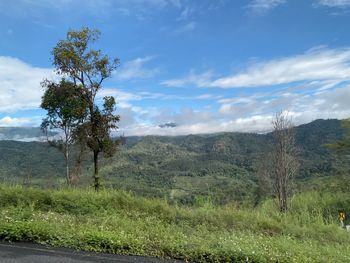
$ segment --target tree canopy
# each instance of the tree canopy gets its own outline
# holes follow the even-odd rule
[[[80,95],[86,104],[87,113],[84,121],[77,130],[77,140],[81,143],[85,143],[93,153],[94,167],[94,186],[97,191],[100,186],[100,179],[98,173],[98,162],[99,154],[103,153],[110,157],[113,154],[114,142],[111,138],[111,131],[117,128],[117,124],[119,120],[119,115],[115,114],[115,109],[116,103],[114,98],[108,96],[103,99],[104,103],[100,105],[95,97],[102,87],[103,81],[110,77],[112,73],[119,66],[119,58],[112,59],[97,49],[92,48],[94,44],[99,38],[101,33],[97,30],[84,27],[80,30],[72,30],[67,33],[66,39],[60,40],[53,49],[53,64],[58,74],[70,80],[79,90]]]
[[[69,164],[70,146],[74,141],[74,133],[78,126],[83,123],[87,113],[87,105],[85,101],[81,96],[81,86],[78,86],[71,82],[66,80],[64,78],[58,83],[52,81],[44,80],[41,84],[45,91],[42,98],[41,107],[47,111],[47,117],[42,120],[41,128],[47,133],[52,130],[60,132],[53,138],[48,139],[50,144],[61,150],[64,155],[66,166],[66,174],[67,184],[71,185],[71,175],[69,169]]]

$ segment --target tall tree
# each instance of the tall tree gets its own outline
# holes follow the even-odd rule
[[[77,86],[73,83],[63,79],[58,83],[46,80],[41,83],[41,84],[45,91],[42,98],[41,107],[47,111],[47,117],[43,119],[41,127],[44,131],[48,132],[53,130],[58,131],[59,135],[52,138],[48,138],[49,143],[62,151],[64,155],[66,168],[66,175],[67,185],[71,185],[71,176],[69,167],[70,151],[70,147],[74,141],[74,132],[81,123],[83,122],[86,115],[86,103],[81,96],[81,87]]]
[[[274,184],[276,195],[278,199],[279,204],[279,208],[281,212],[286,212],[288,209],[288,199],[290,191],[291,180],[297,173],[299,168],[299,164],[297,158],[297,149],[295,139],[294,125],[291,119],[286,112],[281,112],[277,112],[272,122],[273,126],[273,132],[275,141],[274,162]]]
[[[69,77],[74,84],[82,87],[81,95],[87,104],[88,114],[88,121],[81,126],[79,133],[87,136],[85,141],[87,145],[93,153],[94,167],[94,186],[97,191],[100,186],[98,163],[99,153],[111,154],[111,144],[110,133],[111,129],[117,128],[117,123],[119,120],[119,116],[114,114],[115,100],[109,97],[105,98],[102,111],[98,106],[96,100],[96,95],[101,89],[104,80],[108,79],[119,64],[119,58],[112,59],[105,55],[99,50],[92,49],[92,46],[99,37],[101,33],[97,30],[93,30],[85,27],[77,31],[72,30],[67,33],[66,39],[59,41],[53,50],[53,63],[56,68],[58,74]]]

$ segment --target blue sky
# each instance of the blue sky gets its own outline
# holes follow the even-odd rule
[[[305,123],[320,118],[346,118],[350,116],[350,30],[350,0],[183,0],[0,0],[0,126],[38,126],[46,112],[39,109],[42,90],[39,83],[45,78],[54,78],[51,51],[59,39],[64,39],[68,29],[79,29],[84,26],[100,29],[102,35],[96,46],[109,55],[120,58],[121,66],[105,84],[99,96],[114,95],[118,103],[117,113],[121,115],[120,132],[129,135],[141,135],[150,134],[171,135],[228,131],[262,132],[271,129],[271,119],[275,112],[281,110],[289,111],[296,124]],[[169,122],[176,123],[176,127],[163,128],[159,126]]]

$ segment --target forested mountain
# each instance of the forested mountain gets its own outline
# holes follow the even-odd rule
[[[0,140],[0,180],[7,182],[14,182],[19,183],[28,181],[45,180],[64,176],[63,155],[56,149],[48,146],[48,144],[40,142],[24,142],[8,140]]]
[[[269,155],[273,150],[273,134],[235,133],[219,133],[221,134],[177,136],[173,137],[156,136],[134,137],[126,138],[126,145],[120,146],[116,155],[109,159],[102,160],[101,173],[104,179],[104,185],[124,189],[143,196],[165,197],[172,201],[187,203],[197,202],[201,198],[211,198],[220,203],[225,203],[232,200],[243,201],[256,199],[258,180],[257,176],[261,162],[269,162]],[[29,184],[36,184],[57,186],[64,182],[63,156],[58,150],[40,142],[30,142],[0,141],[0,173],[2,180],[7,181],[25,182]],[[296,127],[296,136],[300,154],[301,169],[297,179],[297,183],[313,180],[322,176],[340,175],[349,170],[349,163],[339,158],[321,145],[337,141],[342,137],[343,131],[340,126],[340,120],[317,120],[308,124]],[[84,185],[91,183],[91,173],[89,155],[85,162],[79,184]],[[299,183],[300,187],[305,183]]]

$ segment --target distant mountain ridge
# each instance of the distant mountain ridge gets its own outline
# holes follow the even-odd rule
[[[262,134],[250,133],[224,132],[215,134],[176,136],[135,136],[126,138],[126,144],[122,145],[112,158],[101,160],[101,174],[106,185],[132,192],[139,195],[151,197],[165,197],[172,201],[191,204],[199,197],[206,197],[210,196],[220,203],[225,203],[231,200],[241,201],[254,199],[258,190],[258,178],[259,166],[273,150],[273,133]],[[6,181],[15,180],[21,182],[28,177],[32,184],[46,184],[55,185],[64,184],[63,154],[42,142],[32,142],[0,141],[0,179]],[[340,120],[318,120],[296,127],[296,138],[300,151],[299,157],[301,165],[297,183],[314,178],[339,174],[345,174],[350,171],[349,164],[345,163],[322,145],[339,140],[343,135]],[[91,182],[91,158],[87,155],[80,179],[80,184],[88,186]]]
[[[0,127],[0,140],[5,140],[26,141],[38,141],[43,140],[45,136],[41,129],[38,127]]]

